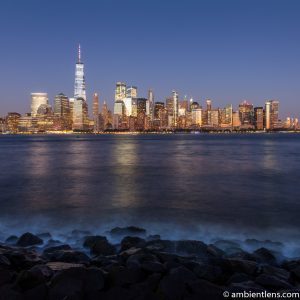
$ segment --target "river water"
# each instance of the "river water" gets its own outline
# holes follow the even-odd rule
[[[75,229],[88,229],[95,232],[102,232],[114,226],[135,225],[145,227],[152,233],[159,233],[166,238],[193,238],[207,240],[219,237],[232,238],[250,238],[271,239],[297,245],[300,237],[300,134],[174,134],[158,135],[148,135],[80,135],[0,136],[0,231],[5,234],[22,232],[26,230],[39,231],[58,231]]]

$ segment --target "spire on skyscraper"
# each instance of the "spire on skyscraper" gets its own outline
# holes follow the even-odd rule
[[[78,50],[78,63],[81,63],[81,47],[79,43]]]

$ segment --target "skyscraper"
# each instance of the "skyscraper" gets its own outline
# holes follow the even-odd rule
[[[277,125],[279,120],[279,101],[275,100],[270,100],[265,102],[265,127],[267,130],[271,130],[275,128],[276,128]]]
[[[34,117],[36,116],[41,105],[48,105],[48,97],[47,93],[31,93],[31,116]]]
[[[173,126],[176,127],[177,127],[178,117],[178,93],[175,91],[172,92],[173,96]]]
[[[116,83],[115,96],[115,101],[124,100],[122,99],[126,98],[126,84],[123,82],[118,82]]]
[[[258,130],[263,130],[264,111],[263,107],[255,107],[254,110],[255,127]]]
[[[76,65],[75,78],[74,96],[73,113],[73,129],[78,130],[83,130],[87,129],[88,125],[88,106],[86,100],[85,78],[84,75],[84,64],[82,63],[81,56],[81,49],[79,44],[78,53],[78,57]]]
[[[78,51],[78,56],[76,65],[75,76],[74,96],[75,100],[77,98],[83,98],[86,102],[86,88],[85,83],[84,68],[84,64],[82,63],[81,56],[81,48],[79,44]]]
[[[99,97],[97,93],[94,93],[93,98],[93,113],[94,127],[94,131],[99,131]]]

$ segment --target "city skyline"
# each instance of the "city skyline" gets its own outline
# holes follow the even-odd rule
[[[83,57],[86,66],[87,82],[87,100],[91,108],[93,92],[98,92],[102,103],[104,99],[112,109],[114,84],[117,80],[129,82],[139,87],[139,94],[146,97],[149,87],[154,91],[156,101],[163,101],[174,88],[182,98],[185,95],[203,103],[209,97],[221,107],[231,102],[235,107],[245,99],[257,106],[269,99],[279,99],[281,103],[281,118],[288,116],[296,117],[300,116],[300,109],[297,104],[300,93],[299,83],[299,42],[296,37],[299,21],[295,14],[300,5],[295,1],[290,1],[286,4],[281,1],[246,1],[242,5],[235,1],[227,1],[197,2],[167,1],[163,3],[128,1],[125,5],[118,1],[113,4],[106,1],[99,3],[88,1],[90,5],[79,6],[80,1],[75,1],[72,6],[55,1],[42,7],[34,0],[23,2],[4,2],[2,9],[3,17],[0,22],[6,22],[13,15],[18,22],[2,27],[4,39],[2,50],[3,63],[0,78],[3,83],[0,112],[2,117],[10,111],[28,112],[29,95],[33,91],[47,92],[51,103],[57,94],[63,91],[67,96],[72,96],[75,53],[74,48],[80,42],[84,47]],[[69,15],[86,18],[75,31],[69,23]],[[36,21],[42,21],[42,26],[36,26]]]

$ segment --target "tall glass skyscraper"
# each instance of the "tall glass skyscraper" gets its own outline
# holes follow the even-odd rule
[[[86,89],[85,84],[84,69],[84,65],[81,60],[81,48],[79,44],[78,51],[78,59],[76,64],[75,77],[74,97],[75,99],[78,98],[83,98],[86,102]]]

